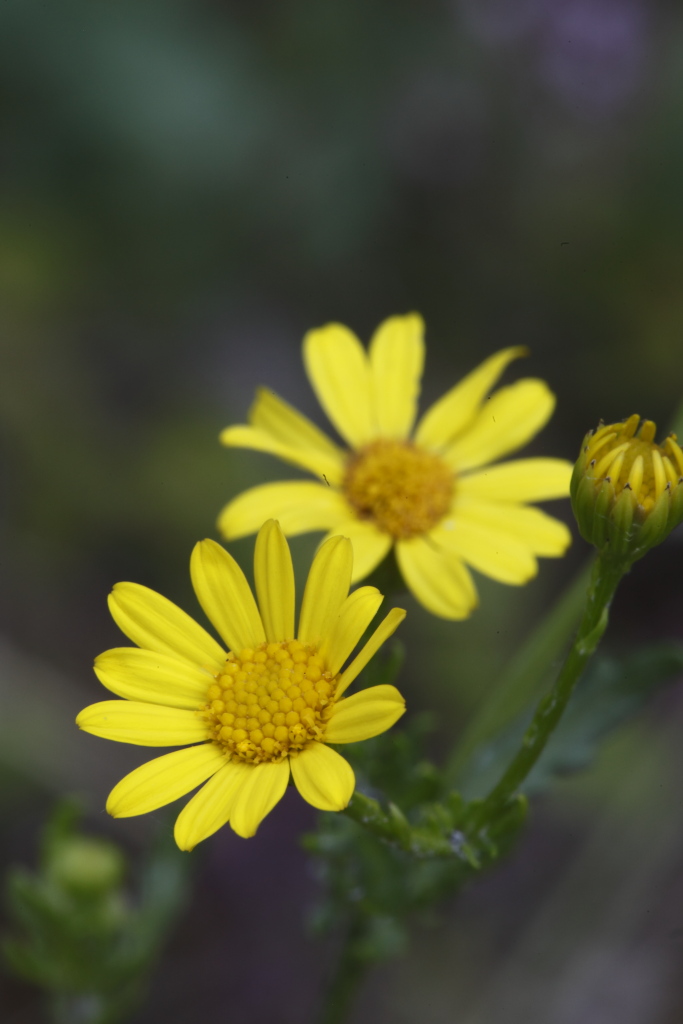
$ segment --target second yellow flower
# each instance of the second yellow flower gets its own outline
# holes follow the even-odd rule
[[[542,380],[527,378],[490,393],[508,364],[525,350],[511,347],[491,356],[427,410],[414,428],[424,359],[423,322],[417,314],[386,319],[373,335],[368,353],[348,327],[334,323],[308,333],[303,342],[304,365],[319,401],[349,449],[340,448],[305,417],[269,390],[260,390],[249,414],[249,424],[227,427],[220,436],[223,444],[265,451],[313,473],[320,482],[290,481],[264,484],[244,492],[227,505],[219,519],[219,529],[228,540],[253,533],[268,516],[275,516],[288,536],[317,529],[350,537],[354,550],[354,581],[366,577],[394,547],[398,564],[409,589],[435,615],[451,619],[465,619],[477,604],[477,593],[468,566],[503,583],[522,585],[537,573],[537,556],[562,556],[571,538],[566,525],[526,503],[568,495],[571,464],[556,458],[533,458],[489,465],[527,443],[545,424],[554,410],[555,398]]]

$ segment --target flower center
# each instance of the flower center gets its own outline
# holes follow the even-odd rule
[[[256,649],[245,649],[237,654],[229,653],[222,673],[209,688],[203,713],[208,720],[211,738],[235,761],[244,761],[256,764],[266,761],[278,762],[288,755],[295,755],[311,742],[320,740],[324,732],[323,711],[331,707],[336,680],[324,667],[324,660],[313,647],[294,640],[263,644]]]
[[[378,528],[398,539],[406,539],[425,533],[445,515],[450,507],[454,486],[453,472],[439,457],[418,447],[411,442],[379,440],[369,444],[353,453],[348,463],[342,487],[347,499],[360,519],[372,519]]]
[[[654,443],[656,424],[645,419],[639,429],[640,417],[635,414],[624,422],[600,427],[587,444],[586,452],[590,463],[585,473],[597,482],[607,479],[614,487],[615,496],[627,488],[633,491],[639,505],[648,513],[665,489],[673,490],[678,484],[683,474],[683,454],[674,435],[668,436],[661,447]]]

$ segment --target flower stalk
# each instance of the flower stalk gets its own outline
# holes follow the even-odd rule
[[[575,638],[565,661],[550,692],[541,699],[531,722],[525,733],[520,747],[500,779],[481,804],[477,816],[480,824],[493,821],[518,792],[539,759],[561,718],[589,659],[595,651],[607,627],[610,605],[619,582],[630,566],[628,561],[613,558],[606,552],[598,556],[594,564],[583,615]]]

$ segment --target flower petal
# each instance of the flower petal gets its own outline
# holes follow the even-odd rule
[[[321,478],[325,476],[333,483],[338,483],[343,475],[344,453],[334,442],[306,417],[269,389],[259,388],[248,415],[250,426],[240,425],[226,428],[220,435],[220,441],[227,446],[249,447],[268,452],[311,471]]]
[[[115,648],[105,652],[96,659],[94,666],[95,673],[102,684],[118,696],[131,700],[179,708],[196,709],[206,702],[208,689],[215,677],[207,671],[174,657],[136,648]]]
[[[218,530],[228,539],[234,539],[256,532],[267,518],[273,517],[279,521],[285,535],[290,536],[314,530],[328,530],[348,518],[349,512],[348,504],[339,492],[330,486],[308,481],[286,481],[259,485],[244,492],[230,502],[222,511],[218,520]]]
[[[299,626],[298,637],[302,642],[312,644],[317,646],[331,630],[349,591],[352,566],[352,549],[350,541],[344,537],[334,536],[320,546],[313,560],[304,591]]]
[[[208,539],[196,544],[191,556],[190,569],[193,587],[204,612],[232,651],[237,652],[246,648],[252,648],[265,641],[265,634],[256,603],[248,583],[241,569],[229,553],[213,540]]]
[[[441,549],[434,543],[433,532],[425,536],[399,542],[396,547],[397,562],[407,585],[420,603],[435,615],[451,620],[460,620],[468,617],[478,603],[477,592],[469,572],[459,557],[453,557],[448,550]]]
[[[453,517],[432,530],[431,535],[438,546],[462,559],[478,571],[500,582],[516,585],[520,585],[527,582],[537,574],[538,565],[529,545],[518,540],[502,530],[460,517]]]
[[[308,377],[321,405],[341,436],[354,448],[371,441],[377,435],[377,427],[372,414],[372,387],[370,369],[366,353],[356,336],[344,325],[332,323],[307,333],[303,343],[303,359]]]
[[[207,723],[194,711],[182,709],[162,707],[158,705],[124,700],[100,702],[89,706],[80,712],[75,723],[84,731],[103,738],[142,746],[170,746],[194,743],[207,739]]]
[[[406,610],[398,608],[393,608],[378,626],[356,657],[340,676],[335,693],[335,699],[339,698],[356,678],[383,644],[395,631],[406,615]]]
[[[338,753],[322,743],[316,743],[289,761],[294,782],[301,796],[312,806],[325,811],[341,811],[349,804],[355,788],[355,776],[350,764]]]
[[[334,705],[324,735],[325,742],[334,743],[351,743],[369,739],[389,729],[405,713],[405,700],[397,689],[390,685],[378,685],[358,692]]]
[[[378,530],[374,523],[356,518],[348,518],[348,505],[345,518],[333,527],[325,540],[337,535],[347,537],[352,543],[353,555],[352,583],[357,582],[372,572],[388,553],[393,543],[392,537],[388,534]]]
[[[511,347],[495,353],[451,389],[427,410],[417,426],[415,440],[417,444],[429,448],[441,449],[453,441],[457,434],[470,425],[478,412],[480,405],[511,361],[528,354],[528,350],[523,347]]]
[[[462,497],[457,501],[457,513],[454,517],[454,521],[465,521],[493,529],[511,537],[527,546],[536,556],[555,557],[563,555],[571,542],[571,534],[567,526],[559,520],[534,507]],[[444,520],[440,526],[447,528],[448,520]]]
[[[231,813],[230,823],[235,832],[244,838],[248,838],[254,835],[262,821],[283,796],[289,782],[290,770],[289,759],[285,758],[281,763],[265,763],[254,767],[237,794]]]
[[[497,391],[484,405],[471,425],[443,454],[446,461],[459,472],[488,463],[526,444],[545,424],[552,414],[555,404],[555,397],[543,381],[535,379],[524,379]]]
[[[378,327],[370,343],[369,354],[374,402],[378,433],[384,438],[405,439],[411,431],[415,419],[424,361],[424,322],[418,314],[390,317]]]
[[[326,463],[330,470],[329,479],[334,478],[333,482],[338,482],[337,474],[341,475],[346,455],[330,438],[305,416],[269,389],[259,388],[256,393],[256,399],[251,408],[248,416],[250,424],[260,430],[264,430],[279,442],[292,449],[304,453],[310,453],[310,457],[319,460],[319,464]]]
[[[458,479],[458,494],[487,499],[515,502],[541,501],[569,496],[569,484],[573,468],[572,464],[565,460],[553,458],[530,458],[512,461],[494,466],[489,466],[476,472],[466,474]]]
[[[114,787],[107,800],[106,809],[113,817],[127,817],[147,813],[170,803],[189,792],[223,767],[227,758],[213,742],[199,745],[174,751],[156,758],[144,764],[127,775]]]
[[[235,425],[224,429],[219,436],[219,440],[224,446],[245,448],[266,453],[313,473],[320,479],[326,479],[335,484],[341,480],[343,472],[340,462],[337,458],[326,457],[320,451],[305,447],[297,448],[284,444],[267,431],[247,425]]]
[[[124,582],[115,585],[108,599],[109,608],[113,618],[124,634],[141,648],[182,658],[194,665],[205,667],[214,673],[220,671],[225,661],[226,653],[210,635],[188,615],[165,597],[146,587],[137,584]]]
[[[254,577],[259,606],[267,640],[272,641],[280,641],[294,637],[295,603],[295,585],[293,565],[290,550],[279,523],[271,519],[262,525],[256,540],[254,558]]]
[[[242,763],[228,762],[218,771],[209,780],[185,806],[176,820],[174,831],[175,840],[179,848],[186,851],[192,850],[198,843],[213,834],[228,821],[238,793],[255,770],[253,766]]]
[[[336,675],[357,644],[379,609],[384,598],[377,588],[366,586],[359,589],[349,595],[342,605],[337,619],[330,632],[323,640],[320,653],[325,657],[328,670]]]

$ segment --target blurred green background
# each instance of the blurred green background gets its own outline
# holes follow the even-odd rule
[[[637,0],[122,0],[101,2],[6,0],[0,7],[0,448],[1,499],[0,796],[4,863],[32,862],[42,820],[58,794],[77,791],[89,802],[91,829],[126,842],[133,853],[171,824],[166,814],[112,824],[102,810],[109,787],[149,754],[79,734],[71,722],[80,707],[104,696],[90,668],[93,656],[122,641],[106,610],[106,594],[114,582],[128,578],[156,588],[195,614],[187,567],[193,542],[212,535],[221,505],[249,484],[296,475],[265,456],[220,448],[218,430],[244,418],[256,386],[264,383],[323,424],[299,360],[301,338],[308,328],[340,319],[366,340],[383,317],[418,309],[427,322],[428,357],[423,393],[428,402],[496,348],[525,343],[533,357],[508,373],[543,376],[558,395],[557,413],[529,452],[573,458],[588,427],[638,411],[668,430],[683,395],[683,23],[678,5]],[[409,954],[379,972],[364,992],[353,1021],[410,1024],[677,1024],[683,1016],[680,964],[683,942],[682,698],[675,686],[609,744],[592,772],[563,783],[534,808],[532,827],[510,862],[468,892],[436,927],[418,931]],[[276,1014],[283,1024],[309,1019],[331,954],[307,937],[299,921],[315,897],[315,882],[296,839],[315,817],[292,793],[247,843],[226,829],[198,851],[198,887],[137,1023],[182,1022],[206,1014],[258,1024]],[[540,576],[523,590],[481,582],[481,608],[467,624],[442,624],[411,602],[403,636],[409,652],[401,684],[412,710],[435,709],[434,755],[441,758],[543,609],[587,556],[579,538],[565,561],[542,561]],[[681,531],[636,567],[616,598],[610,648],[681,634]],[[42,1021],[36,992],[6,977],[1,995],[6,1024]],[[299,570],[307,565],[316,537],[293,544]],[[231,547],[244,566],[251,560],[252,540]],[[568,503],[553,505],[569,521]]]

